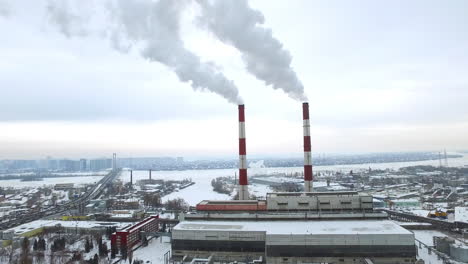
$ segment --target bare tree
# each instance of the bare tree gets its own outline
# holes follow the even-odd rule
[[[167,210],[181,211],[185,211],[188,210],[189,206],[187,202],[184,199],[180,198],[174,198],[176,199],[166,201],[164,205]]]

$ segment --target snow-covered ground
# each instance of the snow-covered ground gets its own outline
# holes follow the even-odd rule
[[[429,246],[434,246],[433,241],[433,237],[438,236],[446,237],[448,236],[439,231],[433,230],[415,230],[411,231],[415,234],[415,239],[419,240],[420,241]]]
[[[189,205],[194,206],[203,200],[227,200],[231,199],[230,195],[218,193],[214,191],[211,185],[211,179],[199,178],[194,178],[193,180],[196,184],[188,187],[177,192],[172,193],[163,197],[163,202],[172,199],[179,198],[183,198]]]
[[[16,234],[22,234],[22,233],[37,229],[41,227],[53,227],[59,224],[63,227],[74,228],[85,228],[102,227],[106,227],[115,226],[119,228],[123,228],[134,223],[129,222],[114,222],[92,221],[72,221],[50,220],[36,220],[7,230],[5,231],[12,231]]]
[[[264,197],[267,195],[265,194],[273,191],[270,187],[266,185],[256,184],[251,184],[249,187],[249,192],[257,197]]]
[[[430,212],[430,210],[418,209],[411,209],[411,213],[412,213],[419,216],[427,217],[429,212]]]
[[[446,264],[443,259],[448,257],[443,255],[438,255],[432,247],[434,246],[433,239],[434,236],[443,237],[448,237],[444,233],[434,230],[413,230],[412,232],[415,234],[416,242],[418,253],[418,258],[424,260],[426,264]],[[456,264],[461,263],[451,259],[452,263]],[[422,244],[420,245],[419,241],[430,247],[428,248]],[[461,244],[461,241],[456,240],[456,244]]]
[[[420,247],[417,248],[418,252],[418,259],[420,259],[424,260],[424,263],[427,264],[445,264],[444,261],[437,256],[432,249],[428,248],[427,248],[423,245],[419,248]],[[419,245],[418,242],[415,244]]]
[[[218,177],[224,177],[228,176],[233,177],[237,173],[237,169],[231,169],[197,170],[175,171],[152,171],[152,179],[175,180],[179,181],[188,178],[195,182],[195,185],[163,197],[163,201],[179,197],[183,198],[191,205],[195,205],[202,200],[230,199],[228,195],[216,193],[212,191],[211,180]],[[437,166],[439,161],[434,161],[401,162],[391,163],[364,164],[346,165],[320,166],[315,167],[315,172],[326,171],[345,171],[371,168],[376,169],[392,168],[397,169],[403,167],[417,165],[433,165]],[[303,173],[303,167],[287,167],[265,168],[258,166],[249,169],[249,177],[257,175],[266,175],[300,173]],[[255,184],[249,187],[256,196],[264,196],[266,192],[271,191],[267,186]],[[461,166],[468,165],[468,155],[464,155],[464,158],[449,159],[450,166]],[[149,178],[149,171],[133,171],[133,179],[134,183],[139,180]],[[119,178],[124,182],[130,182],[130,171],[123,171]],[[326,182],[314,182],[314,186],[326,186]],[[334,186],[338,188],[341,186]]]
[[[9,180],[1,180],[0,183],[1,187],[24,188],[29,187],[34,188],[46,186],[52,186],[56,184],[67,183],[72,183],[80,185],[96,183],[104,177],[102,176],[79,176],[75,177],[67,177],[49,178],[45,178],[41,181],[31,181]]]
[[[163,202],[169,199],[182,198],[187,201],[190,205],[194,206],[203,200],[221,200],[232,199],[229,195],[214,192],[210,182],[217,177],[233,176],[236,173],[237,169],[224,169],[220,170],[199,170],[177,171],[152,171],[152,179],[173,180],[180,181],[189,178],[196,184],[163,197]],[[259,197],[265,197],[267,193],[272,191],[269,186],[261,184],[252,184],[248,186],[251,193]],[[259,170],[264,170],[270,174],[274,174],[278,172],[277,169],[286,170],[284,169],[289,169],[292,171],[282,171],[289,173],[297,168],[261,168],[259,169],[251,169],[250,171],[251,175],[260,174]],[[133,182],[135,183],[139,180],[149,178],[149,171],[133,171]],[[125,183],[130,181],[130,171],[123,171],[119,177],[119,179]],[[327,182],[314,182],[314,186],[318,187],[327,185]],[[341,186],[332,183],[332,187],[340,188]],[[288,176],[284,176],[283,180]],[[302,166],[300,169],[303,170]]]
[[[163,201],[180,197],[186,200],[189,204],[194,206],[202,200],[221,200],[230,199],[229,195],[217,193],[212,190],[211,181],[213,179],[222,176],[229,176],[234,175],[235,170],[199,170],[201,171],[193,170],[188,171],[152,171],[152,179],[172,180],[181,181],[190,177],[195,184],[189,187],[163,197]],[[139,180],[149,178],[149,171],[133,171],[133,179],[134,183]],[[119,179],[124,182],[130,182],[130,171],[123,171],[121,174]]]
[[[38,238],[29,238],[29,261],[23,262],[26,263],[40,264],[47,263],[51,263],[55,264],[62,263],[88,263],[84,261],[94,258],[94,255],[99,253],[98,243],[96,239],[93,235],[69,234],[62,234],[50,233],[42,236],[46,243],[46,251],[35,251],[33,247],[34,242]],[[13,248],[9,246],[0,249],[0,264],[15,263],[24,263],[19,260],[22,249],[18,245]],[[66,239],[64,250],[53,252],[51,247],[54,241],[61,237],[65,237]],[[70,261],[75,252],[80,252],[83,262],[74,262]],[[93,246],[87,254],[85,251],[85,244],[87,238],[93,245]],[[110,240],[108,240],[106,236],[102,236],[102,240],[103,244],[106,244],[108,251],[110,248]],[[101,256],[99,262],[101,264],[109,264],[108,257]]]
[[[164,263],[165,258],[164,257],[166,253],[168,256],[171,249],[171,245],[169,237],[159,237],[161,238],[156,238],[149,240],[148,246],[139,248],[133,252],[133,260],[142,260],[146,263],[151,263],[155,264]],[[130,263],[128,258],[126,261],[118,262],[124,264]]]

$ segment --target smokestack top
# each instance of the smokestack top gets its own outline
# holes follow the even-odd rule
[[[304,102],[303,105],[303,120],[308,120],[309,118],[309,107],[308,102]]]
[[[239,104],[238,106],[239,118],[239,122],[245,122],[245,117],[244,104]]]

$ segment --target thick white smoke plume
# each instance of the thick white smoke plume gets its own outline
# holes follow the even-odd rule
[[[4,0],[0,0],[0,17],[8,17],[10,14],[10,7],[8,3]]]
[[[90,6],[85,6],[84,3],[78,3],[78,5],[74,5],[68,0],[63,1],[50,1],[46,8],[51,22],[52,22],[57,26],[59,31],[68,38],[76,36],[83,37],[88,34],[86,27],[89,16],[85,17],[87,13],[85,8]]]
[[[273,89],[281,89],[291,97],[297,100],[306,101],[307,99],[304,93],[304,87],[291,66],[292,57],[288,51],[284,49],[282,44],[272,36],[272,30],[261,26],[264,22],[264,17],[261,12],[253,9],[249,6],[247,0],[197,0],[201,8],[201,14],[198,19],[201,26],[209,30],[220,40],[235,47],[241,52],[248,71],[268,85],[272,85]]]
[[[104,18],[105,28],[99,30],[98,35],[104,35],[111,41],[112,45],[120,51],[125,51],[133,47],[141,48],[141,55],[148,60],[160,62],[173,70],[181,81],[190,83],[194,90],[207,90],[220,95],[232,103],[238,104],[242,102],[235,84],[221,73],[216,65],[210,62],[206,63],[201,61],[199,57],[185,48],[184,43],[180,36],[179,27],[181,12],[187,3],[183,0],[160,0],[156,2],[149,0],[113,0],[108,1],[98,1],[94,3],[104,4],[103,9],[108,17]],[[86,1],[49,0],[48,11],[51,21],[58,26],[60,31],[68,37],[89,35],[88,29],[96,30],[89,21],[102,19],[102,17],[90,17],[90,6]],[[84,10],[81,5],[89,5]],[[95,12],[96,4],[91,10]]]

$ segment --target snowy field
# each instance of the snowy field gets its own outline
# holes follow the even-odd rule
[[[25,188],[27,187],[34,188],[46,186],[52,186],[56,184],[65,183],[72,183],[80,185],[96,183],[104,177],[102,176],[86,176],[82,177],[69,177],[49,178],[45,178],[41,181],[21,181],[16,179],[14,180],[0,180],[0,186],[4,187],[21,188]]]

